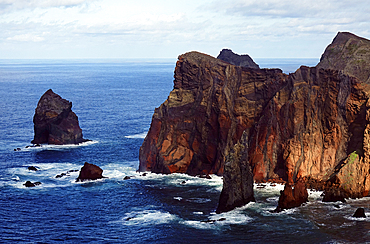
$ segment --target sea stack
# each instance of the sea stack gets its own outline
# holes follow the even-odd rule
[[[258,63],[257,65],[250,56],[246,54],[240,55],[233,52],[232,50],[228,49],[223,49],[217,57],[217,59],[219,59],[234,65],[243,67],[259,69]]]
[[[33,120],[34,124],[34,138],[30,143],[37,144],[45,144],[43,143],[60,145],[67,144],[78,144],[87,140],[83,138],[82,131],[79,125],[78,118],[75,113],[71,110],[72,106],[72,103],[62,98],[57,94],[52,91],[52,89],[50,89],[43,94],[38,103]]]

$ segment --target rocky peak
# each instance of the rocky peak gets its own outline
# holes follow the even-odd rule
[[[363,38],[357,36],[351,33],[345,32],[339,32],[336,36],[331,44],[327,47],[325,51],[322,55],[319,64],[316,66],[319,68],[329,69],[340,70],[350,75],[354,76],[358,78],[364,82],[370,83],[370,40]]]
[[[219,59],[234,65],[243,67],[259,69],[259,67],[253,60],[250,56],[246,54],[242,55],[237,54],[232,51],[233,50],[227,49],[223,49],[218,56],[217,59]]]

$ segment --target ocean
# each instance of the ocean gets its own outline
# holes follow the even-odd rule
[[[0,243],[298,243],[359,243],[370,242],[370,202],[369,198],[350,200],[346,203],[321,203],[322,192],[310,191],[308,203],[301,207],[279,213],[271,213],[276,207],[282,185],[264,184],[255,186],[255,202],[221,215],[215,213],[222,186],[222,177],[211,175],[212,179],[204,179],[180,174],[166,175],[137,173],[139,149],[149,128],[154,109],[164,102],[173,87],[173,75],[176,59],[142,59],[118,60],[0,60]],[[53,146],[48,144],[37,148],[25,148],[33,138],[33,117],[38,100],[50,87],[57,94],[73,103],[72,110],[77,114],[84,137],[91,140],[80,145]],[[286,73],[294,72],[301,64],[314,67],[319,59],[255,59],[261,67],[280,68]],[[82,169],[84,162],[96,164],[104,170],[103,175],[109,177],[97,181],[75,182],[79,172],[70,171]],[[351,217],[358,207],[364,207],[368,217],[359,219]],[[23,185],[26,181],[41,182],[37,187],[27,188]],[[36,166],[38,171],[29,171],[27,166]],[[124,180],[124,176],[131,176],[130,180]],[[67,174],[60,178],[55,177],[63,173]]]

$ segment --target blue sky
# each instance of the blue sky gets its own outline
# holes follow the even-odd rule
[[[348,31],[360,36],[370,39],[370,5],[364,0],[299,0],[202,0],[172,1],[162,0],[151,1],[141,0],[128,1],[120,0],[0,0],[0,58],[174,58],[183,53],[194,50],[217,56],[221,48],[229,48],[240,54],[248,54],[255,58],[319,58],[327,45],[332,41],[338,31]]]

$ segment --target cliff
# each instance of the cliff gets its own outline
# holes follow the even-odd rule
[[[225,158],[229,153],[234,144],[240,139],[244,130],[252,127],[261,112],[267,103],[286,83],[286,75],[277,69],[258,69],[246,68],[232,65],[223,61],[198,52],[191,52],[180,56],[176,65],[174,79],[174,88],[167,99],[159,108],[155,109],[150,129],[140,150],[140,171],[150,171],[158,173],[186,173],[192,175],[217,173],[215,174],[223,174]]]
[[[83,139],[81,127],[79,125],[78,118],[75,113],[71,110],[72,106],[72,103],[62,98],[49,89],[41,97],[35,110],[35,114],[33,119],[34,125],[34,138],[30,143],[37,144],[47,143],[50,144],[77,144],[88,140]]]
[[[192,174],[215,173],[224,175],[224,183],[217,212],[227,211],[253,200],[253,190],[250,182],[282,179],[293,185],[301,180],[309,186],[323,187],[328,197],[334,189],[342,197],[357,197],[368,196],[370,188],[370,119],[369,82],[370,41],[348,33],[339,33],[323,54],[317,67],[300,67],[294,74],[286,75],[279,70],[255,69],[236,66],[200,53],[192,52],[180,56],[175,69],[174,88],[167,100],[155,111],[149,132],[140,150],[140,171],[148,170],[160,173],[169,173],[178,172]]]
[[[332,44],[327,48],[316,68],[311,68],[303,66],[287,78],[287,83],[267,104],[250,131],[248,145],[248,161],[252,168],[255,181],[282,178],[292,184],[300,179],[306,179],[307,184],[311,187],[315,185],[307,182],[316,182],[318,186],[325,190],[325,199],[337,199],[331,196],[334,191],[336,196],[358,198],[356,197],[368,196],[370,188],[369,127],[370,117],[369,104],[369,89],[367,67],[358,66],[354,70],[351,63],[359,59],[368,60],[370,53],[366,55],[364,51],[358,56],[355,51],[352,56],[343,58],[353,46],[348,43],[356,43],[360,46],[357,50],[367,50],[370,46],[368,41],[348,33],[338,33]],[[343,54],[327,51],[334,46]],[[237,185],[226,186],[224,180],[224,187],[233,188]]]

